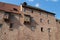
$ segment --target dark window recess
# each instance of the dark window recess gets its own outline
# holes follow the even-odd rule
[[[60,22],[59,23],[60,25]]]
[[[55,21],[58,22],[58,20]]]
[[[30,26],[30,22],[24,21],[24,24],[27,25],[29,24]]]
[[[0,29],[2,26],[2,24],[0,24]]]
[[[43,22],[43,19],[40,19],[40,22]]]
[[[13,8],[14,11],[19,11],[15,8]]]
[[[10,31],[13,31],[13,23],[11,23],[10,26]]]
[[[41,27],[41,32],[43,32],[43,27]]]
[[[13,28],[13,23],[11,23],[10,26],[10,28]]]
[[[23,15],[19,14],[20,17],[23,17],[21,16]]]
[[[33,13],[33,10],[31,10],[31,13]]]

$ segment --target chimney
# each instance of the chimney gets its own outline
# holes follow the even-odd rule
[[[22,11],[22,3],[20,6],[20,11]]]
[[[20,5],[20,11],[22,11],[23,7],[21,6],[26,6],[27,4],[25,1],[24,3]]]

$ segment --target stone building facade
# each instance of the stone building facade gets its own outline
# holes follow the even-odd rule
[[[57,30],[56,37],[57,40],[60,40],[60,20],[58,19],[56,19]]]
[[[57,38],[58,38],[58,40],[60,39],[58,37],[59,35],[55,34],[58,33],[59,34],[59,31],[57,30],[58,27],[60,27],[60,26],[57,25],[59,25],[58,22],[56,21],[55,14],[53,13],[46,11],[39,8],[36,8],[36,7],[32,7],[33,6],[27,5],[27,3],[25,2],[22,5],[18,6],[16,5],[0,2],[0,40],[57,40]],[[58,27],[57,26],[58,26]],[[57,31],[58,31],[58,32]]]

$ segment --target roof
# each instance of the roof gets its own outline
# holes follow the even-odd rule
[[[60,19],[56,19],[56,22],[60,22]]]
[[[19,6],[17,5],[7,3],[1,2],[0,3],[0,10],[6,11],[7,12],[18,13],[19,11]],[[33,9],[40,11],[42,11],[50,14],[55,15],[55,13],[49,12],[45,10],[43,10],[39,8],[28,5],[26,5],[26,2],[24,6],[22,3],[23,7],[25,7]]]
[[[28,5],[26,5],[28,4],[24,2],[25,4],[23,4],[23,7],[30,8],[36,10],[45,12],[50,14],[55,15],[55,13],[49,12],[45,10],[35,7]]]
[[[11,4],[0,2],[0,10],[8,12],[18,13],[19,9],[19,6]]]

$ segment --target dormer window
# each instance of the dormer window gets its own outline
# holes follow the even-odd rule
[[[14,11],[19,11],[15,8],[13,8]]]

